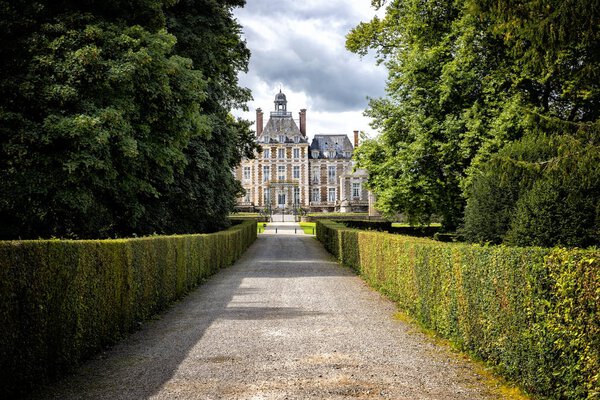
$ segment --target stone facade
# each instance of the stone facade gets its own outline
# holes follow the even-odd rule
[[[368,210],[368,193],[365,188],[366,172],[362,170],[353,171],[353,163],[351,159],[354,147],[346,135],[316,135],[309,146],[306,131],[306,109],[299,110],[299,127],[287,109],[286,95],[280,92],[275,97],[275,110],[271,112],[267,124],[263,127],[264,116],[261,109],[257,109],[256,123],[257,141],[262,150],[253,160],[243,160],[240,166],[235,170],[236,177],[242,184],[246,192],[244,196],[238,199],[237,209],[241,211],[271,210],[275,212],[279,209],[287,212],[301,208],[311,212],[355,212]],[[358,140],[358,132],[355,132],[355,147]]]

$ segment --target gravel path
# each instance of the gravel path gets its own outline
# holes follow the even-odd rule
[[[350,398],[371,399],[486,399],[499,398],[486,387],[470,365],[445,348],[434,345],[428,338],[394,318],[395,305],[368,287],[350,271],[338,265],[312,236],[289,234],[262,234],[241,259],[233,266],[219,273],[159,318],[144,325],[143,329],[81,367],[76,374],[41,393],[39,398],[74,399],[334,399]]]

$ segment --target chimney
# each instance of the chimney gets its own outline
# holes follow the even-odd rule
[[[300,126],[299,127],[300,131],[303,136],[306,136],[306,109],[301,109],[299,115],[299,122]]]
[[[358,147],[359,143],[359,132],[360,131],[356,130],[354,132],[354,148],[356,149]]]
[[[256,134],[258,138],[262,133],[263,129],[263,113],[261,108],[257,108],[256,111]]]

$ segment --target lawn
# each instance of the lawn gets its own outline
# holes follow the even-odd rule
[[[316,234],[316,223],[312,222],[299,222],[300,226],[303,230],[305,234],[309,234],[312,235]]]
[[[257,225],[257,233],[259,233],[259,234],[264,232],[265,228],[267,225],[267,223],[263,222],[258,222]]]

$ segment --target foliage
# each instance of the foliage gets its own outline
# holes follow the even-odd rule
[[[519,384],[531,394],[551,399],[597,398],[600,381],[600,280],[598,274],[600,266],[600,251],[556,248],[489,246],[438,242],[427,239],[350,229],[333,221],[321,220],[317,222],[317,237],[333,255],[362,275],[371,284],[396,301],[402,309],[425,326],[436,331],[465,350],[495,365],[498,372]]]
[[[0,392],[4,398],[10,398],[61,375],[79,362],[106,346],[114,343],[143,321],[181,297],[207,277],[221,268],[232,264],[256,238],[256,222],[248,220],[222,232],[206,235],[158,236],[135,239],[88,241],[49,240],[0,242],[0,317],[3,322],[0,326]]]
[[[527,245],[552,246],[556,245],[585,247],[600,244],[600,212],[598,200],[600,196],[600,147],[593,129],[590,133],[580,133],[579,137],[570,135],[550,136],[543,135],[527,137],[506,146],[480,167],[478,174],[473,177],[465,214],[464,234],[470,241]]]
[[[373,49],[389,71],[386,98],[372,100],[366,114],[373,118],[373,126],[382,130],[380,137],[365,141],[355,153],[358,166],[369,171],[369,187],[377,197],[377,207],[389,215],[400,213],[407,215],[412,223],[426,224],[434,214],[441,216],[444,229],[454,229],[459,225],[472,180],[481,165],[506,144],[532,134],[560,135],[570,133],[598,120],[600,93],[597,72],[600,68],[600,42],[597,22],[600,9],[592,5],[593,0],[552,0],[516,2],[509,0],[461,0],[441,3],[434,0],[392,0],[373,3],[377,6],[387,5],[385,16],[357,26],[347,36],[346,48],[362,55]],[[495,209],[504,208],[502,204],[488,204]]]
[[[183,232],[215,230],[227,224],[227,215],[239,190],[229,171],[252,146],[248,122],[235,120],[227,113],[232,105],[239,105],[248,99],[248,93],[237,86],[236,74],[246,66],[248,54],[230,10],[244,2],[217,3],[209,1],[211,8],[204,7],[199,0],[194,8],[184,8],[183,2],[156,0],[62,2],[0,2],[0,88],[4,94],[0,101],[0,218],[3,222],[0,232],[1,238],[72,237],[102,237],[160,232]],[[189,31],[198,32],[209,46],[203,45],[193,55],[183,47],[184,35],[191,35]],[[201,11],[204,19],[213,18],[213,24],[190,25]],[[177,11],[187,12],[188,20],[177,19]],[[169,26],[166,22],[177,20],[179,29]]]

